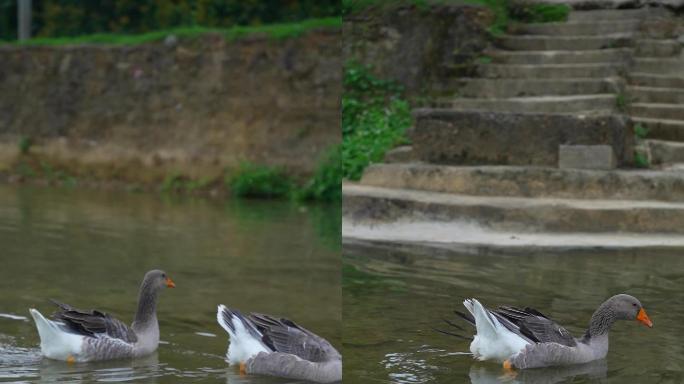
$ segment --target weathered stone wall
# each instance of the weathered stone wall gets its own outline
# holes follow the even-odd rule
[[[420,160],[431,163],[481,165],[481,164],[508,165],[558,166],[558,153],[560,145],[592,145],[603,144],[612,147],[619,166],[632,164],[634,139],[629,121],[621,115],[593,116],[578,117],[573,115],[504,113],[477,111],[460,111],[440,109],[419,109],[414,111],[416,124],[409,134],[412,140],[414,152]]]
[[[243,161],[282,166],[294,176],[305,176],[312,173],[329,147],[340,141],[340,106],[342,61],[339,29],[316,30],[300,37],[283,40],[255,37],[232,41],[213,35],[166,44],[162,42],[136,46],[0,47],[0,168],[7,168],[17,159],[20,137],[30,137],[36,144],[30,151],[34,154],[79,175],[85,173],[100,177],[155,181],[173,172],[193,177],[216,177]]]
[[[470,74],[475,70],[475,63],[481,52],[488,44],[488,36],[486,29],[491,22],[492,14],[487,8],[469,5],[435,4],[425,8],[412,5],[405,5],[386,8],[380,7],[372,7],[359,13],[346,17],[343,24],[343,56],[345,60],[354,60],[372,67],[372,71],[381,77],[396,80],[405,85],[409,94],[417,94],[426,91],[443,88],[445,80],[449,77]]]

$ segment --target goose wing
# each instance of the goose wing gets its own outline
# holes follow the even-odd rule
[[[137,341],[136,335],[127,325],[105,313],[95,310],[89,310],[89,311],[77,309],[69,305],[53,300],[51,300],[58,308],[52,316],[53,319],[63,323],[66,330],[72,333],[92,337],[106,336],[124,341],[128,343],[133,343]]]
[[[505,318],[517,327],[520,333],[529,339],[537,343],[555,343],[569,347],[573,347],[577,345],[577,341],[568,330],[556,323],[540,312],[532,308],[527,307],[523,309],[505,306],[493,311],[498,315]]]
[[[288,319],[284,318],[278,319],[268,315],[253,313],[248,317],[263,336],[262,340],[276,352],[280,352],[295,355],[302,359],[313,362],[320,362],[340,359],[340,354],[327,340],[311,332]]]

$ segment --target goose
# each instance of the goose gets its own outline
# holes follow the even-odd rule
[[[163,270],[151,270],[145,274],[139,292],[138,306],[134,321],[130,327],[108,314],[96,310],[84,311],[56,301],[51,301],[59,308],[53,315],[53,320],[48,320],[38,311],[32,307],[29,311],[33,318],[40,337],[41,352],[47,358],[66,361],[70,363],[140,357],[152,353],[157,349],[159,341],[159,328],[156,313],[156,305],[159,291],[165,287],[174,288],[175,284]]]
[[[496,310],[486,309],[477,299],[466,299],[463,303],[469,314],[454,311],[457,315],[476,327],[476,333],[470,345],[470,351],[477,360],[493,360],[502,362],[505,369],[521,369],[580,364],[602,359],[607,355],[609,343],[608,333],[616,320],[635,320],[650,328],[653,324],[640,302],[635,297],[625,294],[619,294],[610,298],[600,305],[591,317],[590,326],[581,338],[576,338],[568,331],[538,311],[529,307],[522,309],[511,307],[500,307]],[[458,327],[450,322],[446,323]]]
[[[241,374],[258,374],[323,383],[342,382],[342,356],[328,341],[288,319],[254,313],[244,316],[237,310],[218,305],[217,320],[220,325],[229,335],[229,345],[227,353],[227,360],[230,365],[239,364]]]

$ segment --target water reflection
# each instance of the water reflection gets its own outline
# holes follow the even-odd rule
[[[517,371],[510,373],[479,365],[473,365],[470,369],[469,375],[471,384],[496,384],[500,383],[521,384],[553,384],[566,382],[581,378],[593,380],[603,379],[607,378],[607,361],[603,359],[591,363],[562,367],[532,369]]]

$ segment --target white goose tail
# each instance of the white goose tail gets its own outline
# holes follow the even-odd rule
[[[82,350],[83,336],[67,332],[62,329],[59,324],[45,318],[41,313],[34,309],[28,309],[33,318],[37,328],[41,342],[41,351],[43,355],[49,358],[61,360],[77,359]]]
[[[497,360],[502,362],[518,354],[528,343],[528,341],[508,329],[476,299],[466,299],[463,304],[472,315],[475,320],[476,330],[476,334],[470,346],[473,356],[479,360]]]
[[[244,317],[238,310],[228,308],[223,305],[219,305],[217,312],[217,321],[226,331],[230,337],[229,347],[227,353],[228,362],[232,365],[242,363],[261,352],[273,353],[262,341],[262,335],[251,322]]]

